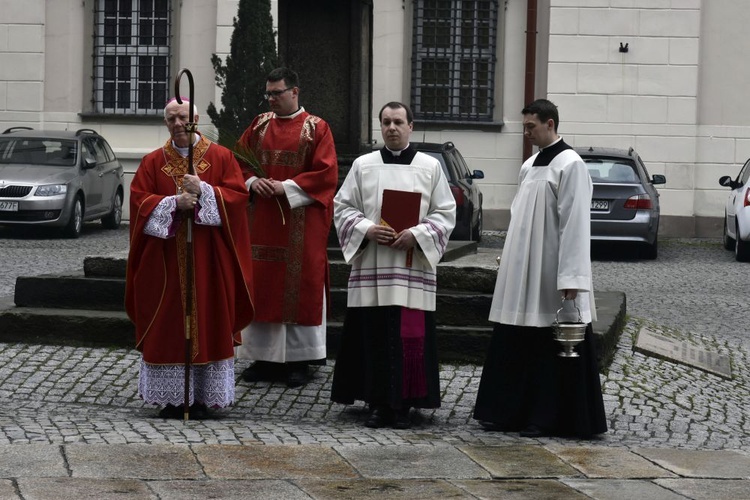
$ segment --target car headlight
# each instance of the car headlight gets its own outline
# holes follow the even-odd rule
[[[64,194],[67,192],[67,185],[63,184],[58,184],[54,185],[46,185],[37,187],[35,195],[39,196],[54,196]]]

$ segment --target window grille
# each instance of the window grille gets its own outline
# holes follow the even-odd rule
[[[168,97],[170,76],[171,22],[172,9],[170,0],[95,0],[94,25],[94,71],[93,100],[95,111],[99,113],[112,114],[156,115],[161,113]]]
[[[498,16],[498,0],[415,0],[413,22],[412,87],[411,104],[415,116],[425,121],[492,121],[494,105],[494,85]]]

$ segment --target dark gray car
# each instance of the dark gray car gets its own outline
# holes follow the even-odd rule
[[[483,217],[482,208],[483,196],[479,187],[475,180],[484,178],[483,170],[476,170],[470,171],[462,155],[452,142],[444,143],[411,143],[416,150],[434,157],[439,160],[449,183],[452,192],[456,201],[456,225],[450,237],[451,240],[463,240],[480,241],[483,224]]]
[[[586,163],[593,182],[593,194],[591,204],[591,241],[617,241],[634,242],[639,245],[643,257],[654,260],[658,254],[658,231],[660,215],[659,194],[654,185],[667,183],[664,175],[657,174],[650,176],[645,165],[633,148],[623,149],[590,147],[575,149]]]
[[[123,179],[123,168],[106,140],[93,130],[83,129],[76,131],[37,131],[24,127],[13,127],[0,134],[0,225],[30,225],[42,227],[59,227],[65,236],[76,238],[80,235],[84,221],[100,219],[105,228],[115,229],[120,226],[124,196]]]

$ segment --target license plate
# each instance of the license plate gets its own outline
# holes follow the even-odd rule
[[[18,211],[18,202],[14,201],[0,201],[0,211]]]
[[[591,203],[591,210],[608,210],[609,206],[608,200],[592,200]]]

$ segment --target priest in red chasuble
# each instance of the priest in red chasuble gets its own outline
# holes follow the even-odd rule
[[[164,146],[144,157],[131,183],[130,202],[130,250],[128,260],[126,288],[126,310],[136,329],[136,347],[143,354],[139,379],[139,393],[146,402],[161,406],[160,418],[179,418],[183,417],[186,352],[185,312],[187,264],[187,213],[192,211],[193,299],[191,322],[190,418],[206,418],[210,408],[226,407],[234,403],[234,347],[240,343],[240,332],[253,318],[251,246],[246,213],[248,194],[240,168],[232,152],[194,133],[193,162],[196,175],[188,174],[188,147],[190,136],[185,130],[191,104],[183,98],[183,105],[171,100],[165,108],[165,121],[171,136]]]
[[[243,379],[250,382],[262,380],[283,381],[290,387],[302,386],[310,379],[308,364],[324,364],[326,357],[326,313],[329,284],[327,241],[332,220],[333,200],[338,180],[338,163],[331,129],[324,120],[305,111],[298,101],[300,91],[298,75],[288,68],[277,68],[267,76],[266,95],[271,111],[257,116],[238,141],[240,149],[250,150],[260,166],[243,165],[246,184],[251,193],[249,216],[250,229],[253,236],[253,263],[254,285],[257,292],[255,321],[243,332],[243,346],[237,351],[238,357],[256,361],[241,374]]]

